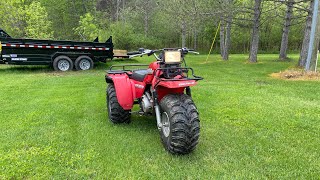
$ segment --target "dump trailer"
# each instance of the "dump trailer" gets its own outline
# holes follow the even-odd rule
[[[87,70],[93,68],[94,64],[98,62],[106,62],[108,59],[113,60],[113,45],[111,36],[105,43],[99,43],[98,37],[94,42],[59,41],[49,40],[25,39],[17,39],[13,38],[8,34],[4,30],[0,29],[0,64],[30,65],[49,65],[53,67],[55,71],[68,71],[73,69],[78,70]]]

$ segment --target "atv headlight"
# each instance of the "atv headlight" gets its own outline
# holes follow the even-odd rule
[[[179,51],[165,51],[165,59],[164,57],[165,63],[173,64],[180,63],[181,61],[181,52]]]

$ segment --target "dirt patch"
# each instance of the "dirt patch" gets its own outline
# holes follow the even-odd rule
[[[320,73],[318,72],[306,72],[303,70],[297,69],[293,69],[295,70],[287,70],[282,72],[276,73],[272,73],[270,76],[274,78],[289,80],[320,80]]]

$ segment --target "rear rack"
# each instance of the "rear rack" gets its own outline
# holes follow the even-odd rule
[[[118,74],[121,73],[129,72],[133,71],[125,68],[128,67],[149,67],[149,65],[145,64],[129,64],[125,65],[115,65],[111,66],[107,72],[110,73]],[[115,69],[113,68],[121,68],[119,69],[113,70]],[[134,70],[140,70],[140,68],[136,69]]]

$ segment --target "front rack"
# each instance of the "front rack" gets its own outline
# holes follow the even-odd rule
[[[178,79],[170,78],[166,79],[157,77],[161,81],[177,81],[194,80],[196,81],[203,80],[203,78],[199,76],[194,75],[194,70],[192,68],[188,67],[176,67],[174,68],[157,68],[155,72],[156,75],[157,73],[157,71],[164,71],[168,73],[169,73],[169,70],[173,70],[173,69],[177,70],[181,70],[187,74],[187,77],[186,78]],[[192,77],[188,77],[188,73],[190,69],[192,73],[191,72]]]
[[[169,73],[170,70],[181,70],[181,71],[186,73],[188,77],[184,78],[178,79],[171,78],[165,79],[166,78],[155,77],[161,81],[178,81],[193,80],[198,81],[203,79],[202,77],[194,75],[194,71],[192,68],[188,67],[176,67],[172,68],[157,68],[154,72],[154,74],[157,74],[158,71],[161,71]],[[126,65],[115,65],[111,66],[108,72],[108,73],[115,74],[121,74],[131,72],[133,71],[125,68],[127,67],[149,67],[149,65],[145,64],[128,64]],[[190,69],[192,73],[191,72],[192,77],[189,77],[189,71]],[[115,69],[113,68],[121,68],[119,69],[113,70]],[[140,70],[139,68],[137,69],[134,70]]]

